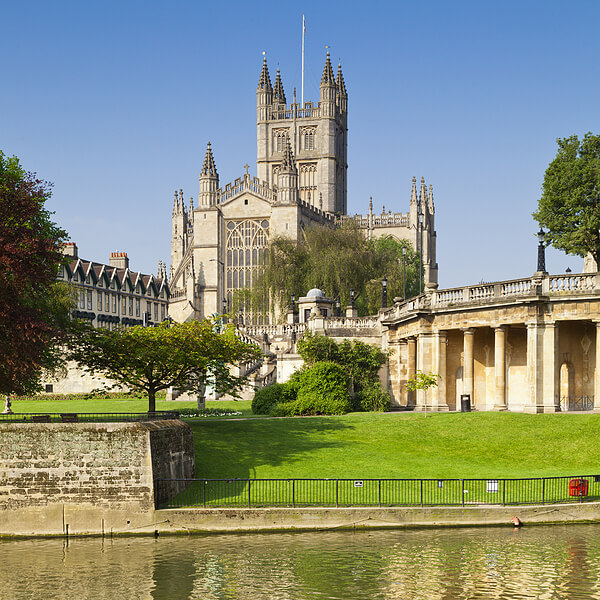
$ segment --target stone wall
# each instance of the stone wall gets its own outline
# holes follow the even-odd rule
[[[34,507],[49,507],[59,505],[75,505],[106,509],[150,511],[154,508],[154,479],[173,476],[184,478],[194,477],[194,461],[192,433],[190,427],[179,421],[160,421],[143,423],[0,423],[0,509],[18,510]]]

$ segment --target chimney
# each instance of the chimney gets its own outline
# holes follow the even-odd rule
[[[63,245],[63,249],[62,251],[64,255],[75,259],[78,258],[78,250],[77,245],[73,242],[67,242]]]
[[[126,252],[112,252],[110,258],[109,262],[110,266],[115,267],[121,269],[129,268],[129,260]]]

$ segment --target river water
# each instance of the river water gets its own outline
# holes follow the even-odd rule
[[[337,600],[538,599],[576,599],[600,598],[600,525],[572,525],[546,527],[409,530],[192,536],[184,537],[90,539],[0,540],[0,599],[110,600],[308,600],[333,599]]]

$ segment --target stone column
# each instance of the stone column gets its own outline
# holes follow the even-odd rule
[[[554,323],[527,323],[527,370],[528,392],[523,411],[536,413],[549,412],[556,412],[559,400],[559,371],[557,363],[558,359],[558,341],[557,328]]]
[[[600,321],[595,321],[596,329],[595,361],[594,382],[594,409],[596,410],[600,408]]]
[[[408,338],[407,345],[408,354],[407,361],[407,380],[413,378],[416,372],[416,354],[417,356],[416,338],[412,337]],[[415,392],[407,391],[407,407],[415,407]]]
[[[474,398],[473,394],[474,390],[474,340],[475,328],[468,328],[463,330],[464,338],[464,347],[463,358],[464,362],[463,367],[463,394],[469,394],[471,401],[471,407],[474,408]],[[461,402],[459,397],[457,400],[457,405]]]
[[[440,331],[433,334],[433,351],[434,349],[433,359],[432,372],[436,374],[440,375],[437,386],[431,388],[428,393],[431,398],[432,411],[449,411],[446,395],[446,367],[447,343],[446,332]]]
[[[494,410],[502,411],[507,410],[506,397],[506,361],[505,356],[506,334],[506,326],[504,325],[494,328],[495,338],[495,389]]]

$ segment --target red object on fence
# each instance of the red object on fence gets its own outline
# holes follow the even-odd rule
[[[588,495],[588,481],[584,479],[571,479],[569,482],[569,496],[582,497]]]

